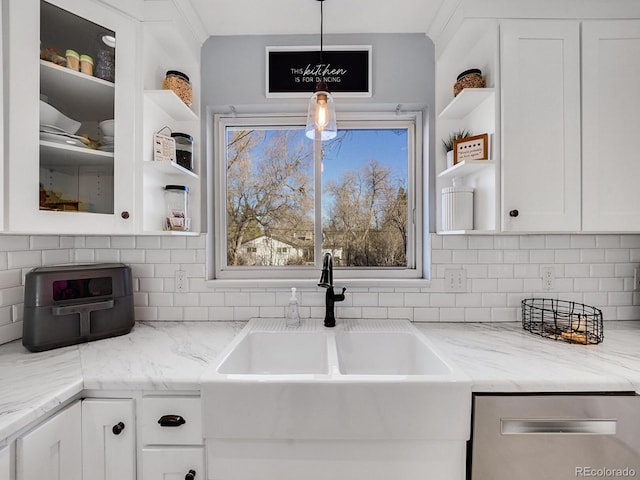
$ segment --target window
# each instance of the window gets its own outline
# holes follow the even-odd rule
[[[325,252],[332,252],[334,268],[349,271],[341,274],[341,278],[422,278],[422,151],[420,114],[384,114],[359,118],[354,115],[338,121],[338,134],[335,139],[321,143],[319,148],[304,135],[305,117],[216,117],[216,146],[214,200],[215,231],[221,233],[212,236],[216,278],[316,278]]]

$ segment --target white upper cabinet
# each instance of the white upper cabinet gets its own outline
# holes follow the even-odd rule
[[[580,231],[580,194],[581,188],[580,161],[580,56],[579,23],[574,21],[513,20],[501,22],[502,168],[502,230],[507,231]]]
[[[104,234],[134,233],[134,204],[137,116],[140,100],[137,64],[138,23],[102,3],[88,0],[9,0],[8,43],[9,59],[8,138],[8,188],[5,229],[11,233]],[[67,48],[90,56],[93,61],[93,73],[56,65],[55,58],[42,54],[53,48],[60,54],[62,64]],[[62,132],[55,129],[61,125],[40,113],[51,107],[81,124],[77,131],[67,128]],[[118,46],[114,51],[102,43],[103,34],[114,35]],[[99,130],[99,122],[115,118],[114,133]],[[87,145],[83,134],[101,143]],[[114,55],[114,61],[101,61],[101,56]],[[105,69],[114,73],[114,79],[105,74]]]
[[[640,158],[635,140],[640,132],[640,90],[637,85],[640,77],[640,20],[616,21],[586,21],[582,23],[582,127],[583,229],[589,231],[640,231]]]

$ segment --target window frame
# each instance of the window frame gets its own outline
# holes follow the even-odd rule
[[[213,148],[211,155],[213,163],[208,183],[210,193],[208,198],[209,218],[209,232],[207,250],[213,261],[210,265],[210,280],[261,280],[278,281],[291,280],[316,282],[322,262],[322,255],[314,254],[315,266],[226,266],[227,233],[226,162],[226,131],[228,127],[254,127],[258,128],[299,127],[304,128],[306,117],[300,114],[215,114],[213,118]],[[424,229],[425,223],[424,206],[427,190],[422,112],[412,112],[378,112],[340,113],[337,120],[338,129],[397,128],[406,128],[408,135],[408,163],[407,170],[409,238],[407,248],[407,267],[333,267],[341,282],[380,280],[424,280],[424,264],[425,244]],[[318,172],[318,166],[314,164],[314,172]]]

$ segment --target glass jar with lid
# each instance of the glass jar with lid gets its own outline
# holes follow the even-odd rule
[[[187,133],[173,132],[170,136],[175,139],[176,149],[176,163],[181,166],[191,171],[193,170],[193,137]]]
[[[177,70],[168,70],[163,83],[163,89],[172,90],[187,106],[191,107],[193,103],[193,95],[191,83],[187,75]]]
[[[190,218],[188,214],[189,204],[189,187],[182,185],[167,185],[164,187],[165,192],[166,216],[164,226],[164,230],[171,231],[188,231],[190,226]]]

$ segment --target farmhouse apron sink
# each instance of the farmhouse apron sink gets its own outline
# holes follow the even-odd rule
[[[203,416],[211,479],[278,478],[325,478],[329,471],[334,478],[371,478],[424,478],[425,473],[441,472],[439,478],[463,479],[465,442],[469,439],[471,396],[469,380],[433,349],[427,338],[406,320],[339,320],[336,328],[325,328],[321,320],[305,319],[298,328],[287,327],[285,319],[252,319],[219,357],[214,368],[205,374],[202,381]]]

